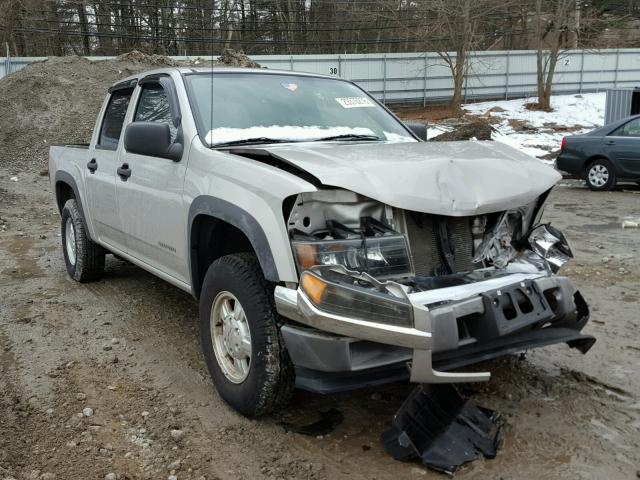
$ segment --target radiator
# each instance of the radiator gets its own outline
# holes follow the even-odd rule
[[[421,276],[432,276],[446,273],[445,265],[440,255],[435,231],[434,219],[433,215],[407,211],[398,211],[397,215],[399,220],[399,225],[408,238],[415,274]],[[445,221],[450,247],[453,254],[453,268],[456,273],[474,269],[473,258],[472,217],[439,217],[439,221]]]

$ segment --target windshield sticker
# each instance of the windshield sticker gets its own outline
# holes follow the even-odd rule
[[[298,85],[294,83],[282,82],[281,85],[286,89],[292,92],[294,92],[298,89]]]
[[[375,106],[373,102],[371,102],[368,98],[364,97],[345,97],[341,98],[334,98],[343,108],[354,108],[373,107]]]

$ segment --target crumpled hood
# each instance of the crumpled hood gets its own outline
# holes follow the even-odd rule
[[[465,216],[494,212],[524,205],[531,202],[561,179],[561,175],[538,160],[502,143],[494,141],[462,141],[452,142],[364,143],[355,144],[313,143],[279,145],[261,148],[318,178],[324,185],[344,188],[398,208],[448,216]]]

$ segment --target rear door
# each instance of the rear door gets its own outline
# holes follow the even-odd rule
[[[619,127],[604,139],[604,148],[609,158],[614,161],[617,171],[619,177],[627,177],[640,178],[640,118],[636,118]]]
[[[188,283],[188,267],[186,225],[187,214],[182,199],[183,184],[186,171],[186,161],[174,161],[169,159],[136,154],[128,152],[123,147],[119,167],[128,169],[129,176],[125,178],[119,176],[117,180],[117,192],[121,225],[127,236],[129,253],[150,266],[184,283]],[[169,124],[172,141],[181,141],[180,115],[175,88],[169,76],[142,79],[135,100],[136,104],[131,121],[157,122]]]
[[[122,144],[121,139],[122,129],[133,91],[132,87],[113,89],[106,100],[102,120],[99,124],[90,153],[84,176],[89,212],[97,239],[121,251],[127,247],[121,225],[116,197],[116,171],[119,164],[119,150]]]

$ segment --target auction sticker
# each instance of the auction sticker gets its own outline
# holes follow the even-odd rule
[[[375,104],[365,97],[344,97],[342,98],[334,98],[343,108],[353,108],[374,107]]]

